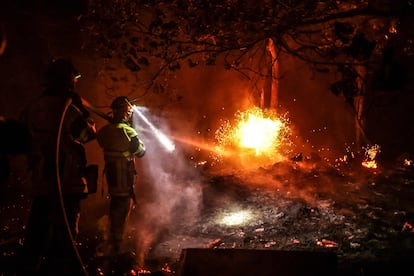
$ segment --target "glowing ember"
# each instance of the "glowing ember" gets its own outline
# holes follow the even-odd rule
[[[148,270],[141,268],[139,268],[138,271],[138,275],[151,274],[152,274],[152,272]],[[135,274],[130,274],[133,275],[137,275]]]
[[[413,227],[410,223],[406,222],[405,222],[402,229],[402,232],[414,232],[414,228]]]
[[[245,224],[247,222],[252,219],[252,215],[250,211],[242,210],[240,211],[234,212],[226,215],[220,219],[220,223],[228,226],[232,226]]]
[[[168,273],[171,273],[172,271],[168,264],[169,263],[165,263],[161,270]]]
[[[379,152],[380,154],[380,146],[378,145],[373,145],[373,146],[365,148],[365,159],[362,163],[362,164],[364,167],[376,169],[377,167],[377,163],[375,159],[378,154]]]
[[[363,161],[362,164],[364,167],[376,169],[377,168],[377,164],[375,160],[369,160],[367,161]]]
[[[319,246],[325,247],[327,248],[331,248],[336,247],[339,245],[336,242],[325,239],[320,240],[322,241],[316,241],[316,244]]]
[[[253,149],[256,155],[271,155],[275,153],[281,142],[285,138],[287,131],[287,124],[269,111],[267,115],[261,108],[255,107],[246,111],[236,113],[236,121],[233,125],[229,121],[225,121],[222,125],[216,132],[216,138],[221,146],[228,146],[247,149]]]
[[[409,159],[404,159],[403,163],[405,164],[403,165],[408,167],[413,165],[413,160]]]

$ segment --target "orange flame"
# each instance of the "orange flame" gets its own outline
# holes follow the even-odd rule
[[[260,114],[250,113],[246,113],[247,117],[246,120],[239,121],[239,122],[236,128],[236,136],[239,141],[239,145],[243,147],[255,149],[257,155],[258,154],[270,150],[274,147],[278,137],[282,124],[281,120],[273,120],[269,118],[263,118]]]
[[[254,107],[243,112],[240,111],[235,114],[236,120],[233,124],[226,120],[216,132],[216,138],[220,146],[224,147],[228,146],[236,148],[238,151],[249,150],[254,150],[256,156],[267,155],[273,155],[277,150],[287,133],[287,122],[275,117],[277,116],[269,110],[267,113],[258,107]]]
[[[373,146],[365,148],[365,159],[362,163],[362,164],[364,167],[376,169],[377,167],[377,163],[375,159],[380,151],[380,146],[378,145],[373,145]]]
[[[404,159],[403,163],[405,167],[406,166],[409,167],[413,165],[413,160],[409,159]]]
[[[362,164],[364,167],[376,169],[377,168],[377,164],[375,160],[366,160],[368,161],[363,161]]]

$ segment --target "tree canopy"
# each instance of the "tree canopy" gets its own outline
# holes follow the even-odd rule
[[[273,42],[276,53],[273,63],[283,54],[291,55],[307,62],[314,68],[321,71],[336,69],[342,74],[343,80],[332,85],[332,92],[336,94],[343,93],[349,101],[360,92],[356,86],[355,81],[360,75],[359,65],[366,68],[381,61],[383,57],[383,51],[393,36],[397,35],[400,22],[410,16],[413,7],[411,1],[405,0],[390,1],[386,0],[367,1],[359,0],[321,0],[317,1],[299,0],[258,1],[250,0],[215,0],[209,1],[195,0],[154,1],[150,0],[90,1],[87,16],[88,29],[95,39],[97,51],[105,58],[122,60],[125,67],[137,74],[155,64],[148,88],[158,84],[161,76],[181,69],[185,64],[192,67],[202,64],[215,66],[218,56],[223,57],[223,66],[230,70],[236,70],[243,74],[268,74],[259,68],[246,67],[246,61],[262,54],[270,38]]]

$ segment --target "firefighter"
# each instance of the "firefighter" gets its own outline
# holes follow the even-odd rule
[[[89,173],[85,151],[84,144],[96,138],[96,132],[95,125],[87,110],[82,104],[81,97],[73,90],[80,76],[69,59],[59,58],[50,63],[45,73],[45,88],[42,95],[27,107],[23,114],[23,121],[29,130],[32,140],[31,162],[33,198],[20,259],[19,270],[19,275],[41,275],[56,274],[57,268],[60,275],[79,275],[82,270],[82,266],[76,250],[75,243],[78,233],[81,200],[87,197]]]
[[[100,129],[97,133],[97,140],[104,152],[105,168],[105,175],[107,182],[110,199],[109,213],[110,231],[110,254],[117,255],[122,254],[121,247],[124,233],[128,216],[135,203],[134,186],[134,182],[136,173],[135,168],[135,157],[143,157],[146,150],[143,142],[139,137],[132,125],[132,116],[133,112],[131,103],[127,97],[121,96],[114,99],[111,105],[112,113],[112,121]]]

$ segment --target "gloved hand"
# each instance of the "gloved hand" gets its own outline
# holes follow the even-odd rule
[[[140,139],[139,144],[139,149],[136,154],[136,156],[140,158],[144,156],[146,152],[146,148],[143,142]]]

